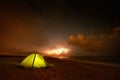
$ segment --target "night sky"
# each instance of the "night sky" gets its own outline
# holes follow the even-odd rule
[[[77,55],[107,55],[118,56],[120,52],[119,48],[120,46],[120,11],[119,13],[120,5],[120,1],[118,0],[1,0],[0,3],[0,54],[12,54],[12,52],[27,51],[33,51],[48,47],[54,47],[57,45],[64,45],[70,46],[76,48],[79,54]]]

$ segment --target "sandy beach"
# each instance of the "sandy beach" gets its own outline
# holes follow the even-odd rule
[[[98,65],[83,63],[67,60],[62,60],[54,58],[46,57],[45,56],[45,60],[49,63],[53,64],[55,66],[48,68],[32,69],[24,69],[16,67],[16,63],[22,62],[21,61],[25,58],[23,57],[0,57],[0,80],[119,80],[120,78],[120,68],[118,67],[113,67]]]

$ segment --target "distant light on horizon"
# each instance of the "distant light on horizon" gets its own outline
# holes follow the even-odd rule
[[[62,48],[49,49],[44,51],[45,54],[49,56],[54,56],[59,57],[65,55],[69,54],[67,53],[70,52],[70,49],[62,47]]]

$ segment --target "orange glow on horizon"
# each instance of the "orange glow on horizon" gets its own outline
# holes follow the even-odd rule
[[[56,55],[56,56],[68,54],[68,53],[70,50],[66,48],[59,48],[55,49],[47,50],[44,52],[48,55]]]

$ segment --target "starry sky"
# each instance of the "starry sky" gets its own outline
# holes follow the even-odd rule
[[[70,46],[73,46],[79,49],[78,52],[82,50],[84,54],[85,53],[87,54],[94,55],[100,52],[104,52],[102,55],[112,48],[113,49],[110,54],[111,56],[112,54],[113,56],[113,52],[118,53],[114,55],[119,55],[119,50],[118,48],[120,45],[114,45],[110,43],[119,44],[119,34],[120,28],[119,30],[120,22],[120,14],[119,10],[120,6],[120,1],[118,0],[66,0],[1,0],[0,3],[0,45],[0,52],[2,53],[9,54],[9,52],[15,52],[23,50],[24,51],[32,51],[37,50],[37,49],[51,46],[55,46],[57,44],[66,44]],[[101,45],[101,44],[105,46],[106,45],[107,49],[102,46],[98,46],[96,50],[96,45]],[[98,39],[91,40],[91,35],[92,37],[96,37]],[[113,37],[118,43],[114,43]],[[108,36],[112,36],[113,38],[108,39]],[[108,44],[113,47],[108,48]],[[80,44],[82,40],[84,44]],[[104,40],[100,37],[104,37]],[[89,39],[86,42],[85,39]],[[106,42],[110,42],[106,44],[105,44]],[[94,45],[92,46],[87,46],[89,45]],[[72,36],[72,41],[71,39]],[[108,53],[106,54],[109,55]]]

